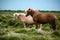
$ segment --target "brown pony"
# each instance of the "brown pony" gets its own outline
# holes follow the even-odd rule
[[[56,29],[56,21],[57,17],[54,15],[50,13],[45,14],[41,14],[38,10],[34,10],[29,8],[27,11],[27,15],[26,16],[30,15],[34,18],[33,19],[36,23],[36,29],[40,28],[39,24],[44,24],[49,23],[51,25],[50,29],[51,27],[53,31],[54,30]]]

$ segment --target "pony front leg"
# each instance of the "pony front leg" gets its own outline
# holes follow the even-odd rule
[[[40,23],[36,24],[36,26],[37,32],[41,32],[42,24],[38,24]]]
[[[36,23],[36,29],[39,29],[39,25],[40,24]]]
[[[42,28],[42,24],[39,24],[39,30],[43,29]]]
[[[26,24],[24,23],[23,22],[24,28],[26,28]]]

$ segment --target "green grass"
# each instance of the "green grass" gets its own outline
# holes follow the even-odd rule
[[[0,40],[60,40],[60,13],[58,12],[52,12],[56,14],[55,15],[58,17],[57,24],[57,29],[53,32],[50,31],[50,27],[49,26],[51,25],[47,24],[44,24],[42,28],[43,29],[39,31],[36,29],[34,29],[36,28],[32,25],[31,24],[32,28],[28,27],[29,28],[24,28],[22,22],[19,20],[15,20],[17,21],[13,22],[13,16],[12,16],[14,12],[15,11],[6,11],[8,12],[4,11],[0,11]],[[40,12],[43,13],[48,13],[46,12]]]

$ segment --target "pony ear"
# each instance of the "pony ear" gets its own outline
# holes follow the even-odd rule
[[[29,9],[30,11],[30,8]]]

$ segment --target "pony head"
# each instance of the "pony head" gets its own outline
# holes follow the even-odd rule
[[[25,12],[27,13],[26,16],[30,16],[29,15],[33,16],[34,12],[34,10],[30,8]]]

